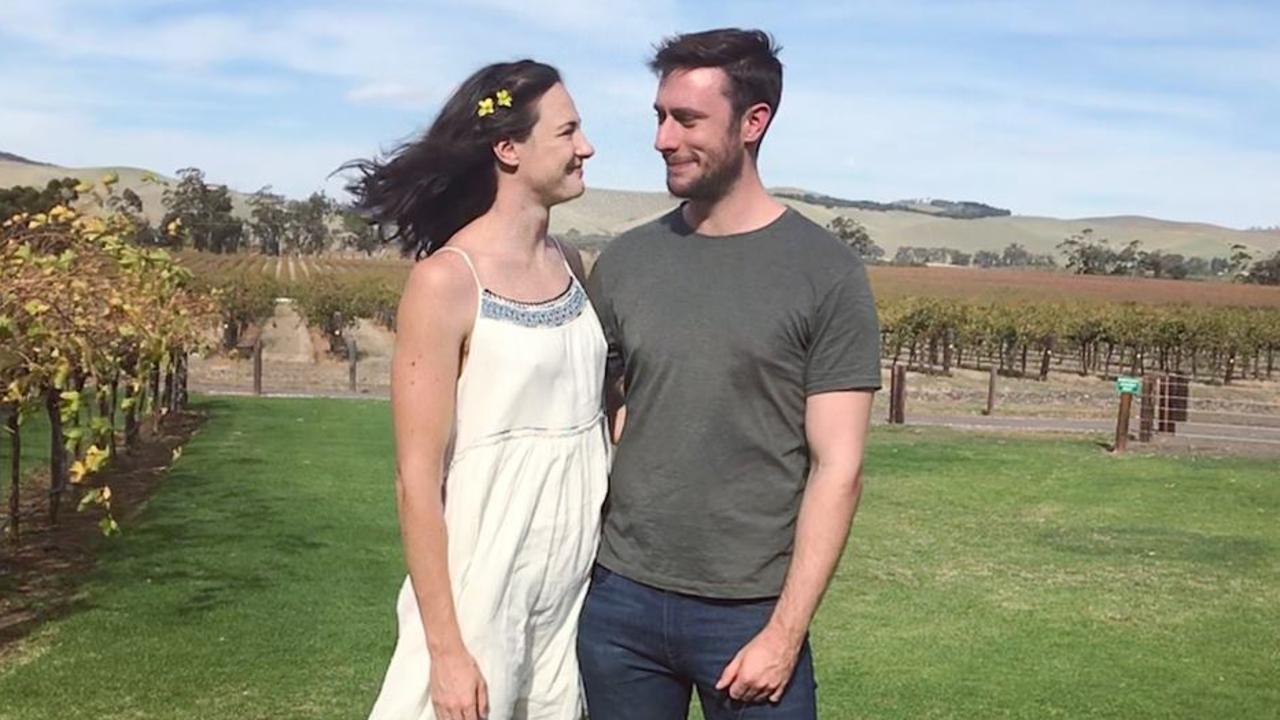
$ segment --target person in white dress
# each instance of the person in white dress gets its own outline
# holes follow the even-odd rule
[[[547,237],[550,207],[583,194],[583,163],[594,154],[570,96],[553,67],[531,61],[490,65],[464,81],[423,136],[383,158],[352,163],[360,176],[350,186],[359,207],[394,229],[406,252],[417,256],[399,306],[391,385],[396,448],[396,494],[408,575],[397,600],[398,638],[370,720],[580,720],[584,704],[575,651],[577,621],[597,547],[609,463],[609,441],[603,411],[606,341],[582,284],[578,252]]]

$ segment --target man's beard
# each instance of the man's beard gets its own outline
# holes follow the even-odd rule
[[[673,196],[688,200],[705,201],[717,200],[725,195],[740,176],[745,160],[745,151],[740,149],[721,158],[718,163],[708,164],[706,172],[679,191],[668,181],[668,190]]]

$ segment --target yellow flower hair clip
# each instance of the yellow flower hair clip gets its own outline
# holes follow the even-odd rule
[[[483,117],[494,114],[496,110],[495,103],[496,97],[496,106],[509,108],[513,107],[513,98],[509,91],[505,89],[500,89],[491,97],[486,97],[478,102],[477,117]]]

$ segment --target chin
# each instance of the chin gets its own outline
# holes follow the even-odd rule
[[[666,184],[669,194],[678,198],[689,199],[691,188],[696,184],[688,181],[679,181],[668,178]]]
[[[583,195],[586,189],[585,184],[579,179],[562,187],[555,193],[551,204],[559,204],[573,200]]]

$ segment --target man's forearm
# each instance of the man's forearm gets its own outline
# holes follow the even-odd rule
[[[860,468],[834,467],[826,468],[816,467],[808,481],[798,517],[793,554],[782,593],[770,621],[798,647],[803,640],[843,552],[861,493]]]

